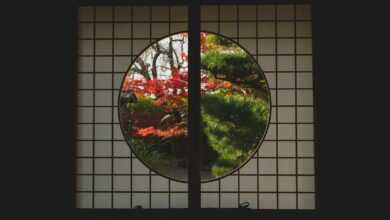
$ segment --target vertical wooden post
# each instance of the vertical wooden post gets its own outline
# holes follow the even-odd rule
[[[189,147],[188,155],[189,163],[188,181],[189,195],[189,208],[194,209],[200,209],[200,134],[200,123],[201,119],[200,110],[200,4],[199,0],[193,0],[189,2],[188,11],[188,24],[189,34],[188,32],[189,40],[188,46],[189,54],[189,63],[188,67],[189,77],[189,90],[188,111],[189,117],[188,121]]]

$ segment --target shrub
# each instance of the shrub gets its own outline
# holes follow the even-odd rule
[[[208,94],[202,97],[202,120],[205,133],[208,139],[209,147],[218,152],[218,156],[212,168],[213,175],[219,176],[233,167],[235,167],[242,163],[253,151],[258,139],[265,131],[269,113],[267,103],[260,99],[250,96],[245,97],[241,95],[235,94],[227,96],[222,93],[216,93],[214,94]]]
[[[209,34],[211,35],[207,35],[206,39],[206,43],[209,48],[223,47],[232,48],[237,48],[236,44],[232,41],[227,38],[220,37],[219,35]]]
[[[226,80],[239,85],[252,88],[264,90],[266,93],[266,85],[265,81],[261,77],[261,71],[251,57],[242,51],[238,51],[234,53],[223,53],[218,50],[213,50],[204,54],[201,59],[201,68],[205,70],[211,74],[214,78]]]

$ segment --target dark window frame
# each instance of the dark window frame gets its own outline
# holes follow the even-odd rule
[[[200,215],[211,218],[226,217],[266,217],[272,219],[279,219],[287,217],[314,217],[318,215],[320,209],[319,202],[319,120],[318,107],[319,109],[319,86],[318,75],[319,69],[317,65],[318,57],[315,28],[314,27],[312,32],[313,46],[313,80],[314,102],[314,120],[315,174],[315,200],[316,208],[313,210],[296,210],[268,209],[255,210],[243,208],[200,208],[200,182],[199,167],[195,165],[199,158],[199,150],[196,146],[191,148],[189,186],[189,208],[181,209],[174,208],[166,209],[101,209],[97,208],[89,209],[79,209],[75,207],[75,197],[76,193],[75,184],[73,184],[73,205],[76,217],[84,219],[104,219],[145,218],[176,218],[187,217],[192,214]],[[199,35],[195,34],[200,32],[200,5],[215,4],[225,5],[234,4],[238,5],[251,4],[312,4],[312,12],[316,10],[316,5],[309,0],[201,0],[107,0],[103,1],[95,0],[81,0],[74,7],[74,30],[77,34],[78,23],[78,15],[77,11],[80,6],[117,6],[126,5],[130,6],[145,5],[151,6],[164,5],[175,5],[188,6],[189,51],[189,59],[193,61],[189,65],[189,72],[199,69],[200,63],[200,57],[193,54],[199,54]],[[189,96],[191,101],[189,111],[198,109],[198,111],[189,112],[190,117],[189,124],[189,131],[191,143],[198,145],[199,131],[191,136],[192,132],[200,129],[199,123],[200,115],[200,97],[199,78],[194,74],[190,74]],[[76,33],[73,40],[74,48],[77,48],[77,35]],[[312,13],[312,27],[315,22],[315,13]],[[73,175],[73,183],[76,183],[76,175]],[[74,63],[77,64],[77,56],[73,56],[76,59]],[[76,153],[74,146],[73,155]],[[72,163],[75,165],[74,157]],[[74,70],[76,70],[77,65],[75,65]]]

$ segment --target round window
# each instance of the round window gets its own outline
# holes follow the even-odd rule
[[[235,42],[230,39],[215,33],[207,32],[201,32],[201,119],[201,181],[206,182],[215,180],[233,173],[251,159],[258,149],[266,133],[270,119],[271,105],[270,94],[267,82],[263,72],[260,67],[250,54]],[[188,32],[181,32],[163,38],[153,43],[141,52],[131,64],[122,81],[120,90],[118,106],[120,124],[125,140],[139,160],[156,173],[171,179],[178,181],[186,182],[188,177],[188,147],[187,130],[188,108]]]

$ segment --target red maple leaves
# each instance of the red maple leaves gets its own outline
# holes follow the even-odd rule
[[[153,105],[163,110],[159,113],[154,112],[153,114],[143,111],[132,112],[130,117],[133,123],[133,127],[132,132],[134,136],[141,137],[148,137],[152,136],[163,137],[172,137],[187,134],[186,121],[179,122],[173,119],[161,126],[161,123],[165,117],[173,114],[179,112],[179,115],[185,115],[187,110],[185,106],[187,106],[188,88],[188,72],[182,68],[169,68],[161,65],[162,72],[170,71],[169,77],[160,77],[148,80],[140,74],[134,73],[126,77],[122,86],[122,92],[131,92],[135,94],[137,98],[142,97],[149,97],[153,101]],[[202,94],[220,89],[227,90],[227,96],[233,87],[230,82],[217,79],[210,79],[207,74],[201,73],[201,90]],[[200,36],[200,44],[202,53],[208,49],[206,43],[207,33],[202,32]],[[184,62],[188,62],[188,54],[182,52],[179,56]],[[180,33],[181,38],[188,38],[188,33]]]
[[[186,134],[187,133],[187,129],[185,128],[176,126],[165,130],[157,129],[153,126],[149,126],[151,127],[137,129],[134,135],[137,136],[141,137],[156,136],[164,138],[169,137],[177,136]]]
[[[202,74],[201,83],[201,90],[202,94],[207,93],[205,92],[210,92],[221,89],[230,90],[234,89],[233,88],[233,86],[231,82],[223,80],[217,79],[210,79],[206,74]]]
[[[168,114],[172,114],[176,109],[176,111],[187,102],[188,90],[188,72],[180,70],[176,68],[171,68],[171,76],[167,79],[154,79],[146,80],[145,78],[139,79],[134,79],[134,77],[127,77],[123,83],[122,90],[124,92],[133,92],[138,97],[150,97],[153,101],[153,105],[162,109],[166,113],[162,114],[146,115],[146,112],[134,112],[130,115],[133,122],[133,136],[144,137],[154,136],[161,137],[172,137],[186,134],[187,130],[183,125],[179,126],[175,123],[173,123],[163,128],[159,127],[162,118]]]
[[[180,72],[178,69],[174,68],[171,71],[171,77],[168,79],[152,79],[148,80],[144,79],[133,79],[130,77],[126,77],[123,83],[122,90],[124,92],[132,92],[138,95],[147,96],[151,96],[157,99],[166,96],[173,96],[177,95],[182,96],[188,96],[188,73],[183,71]]]

